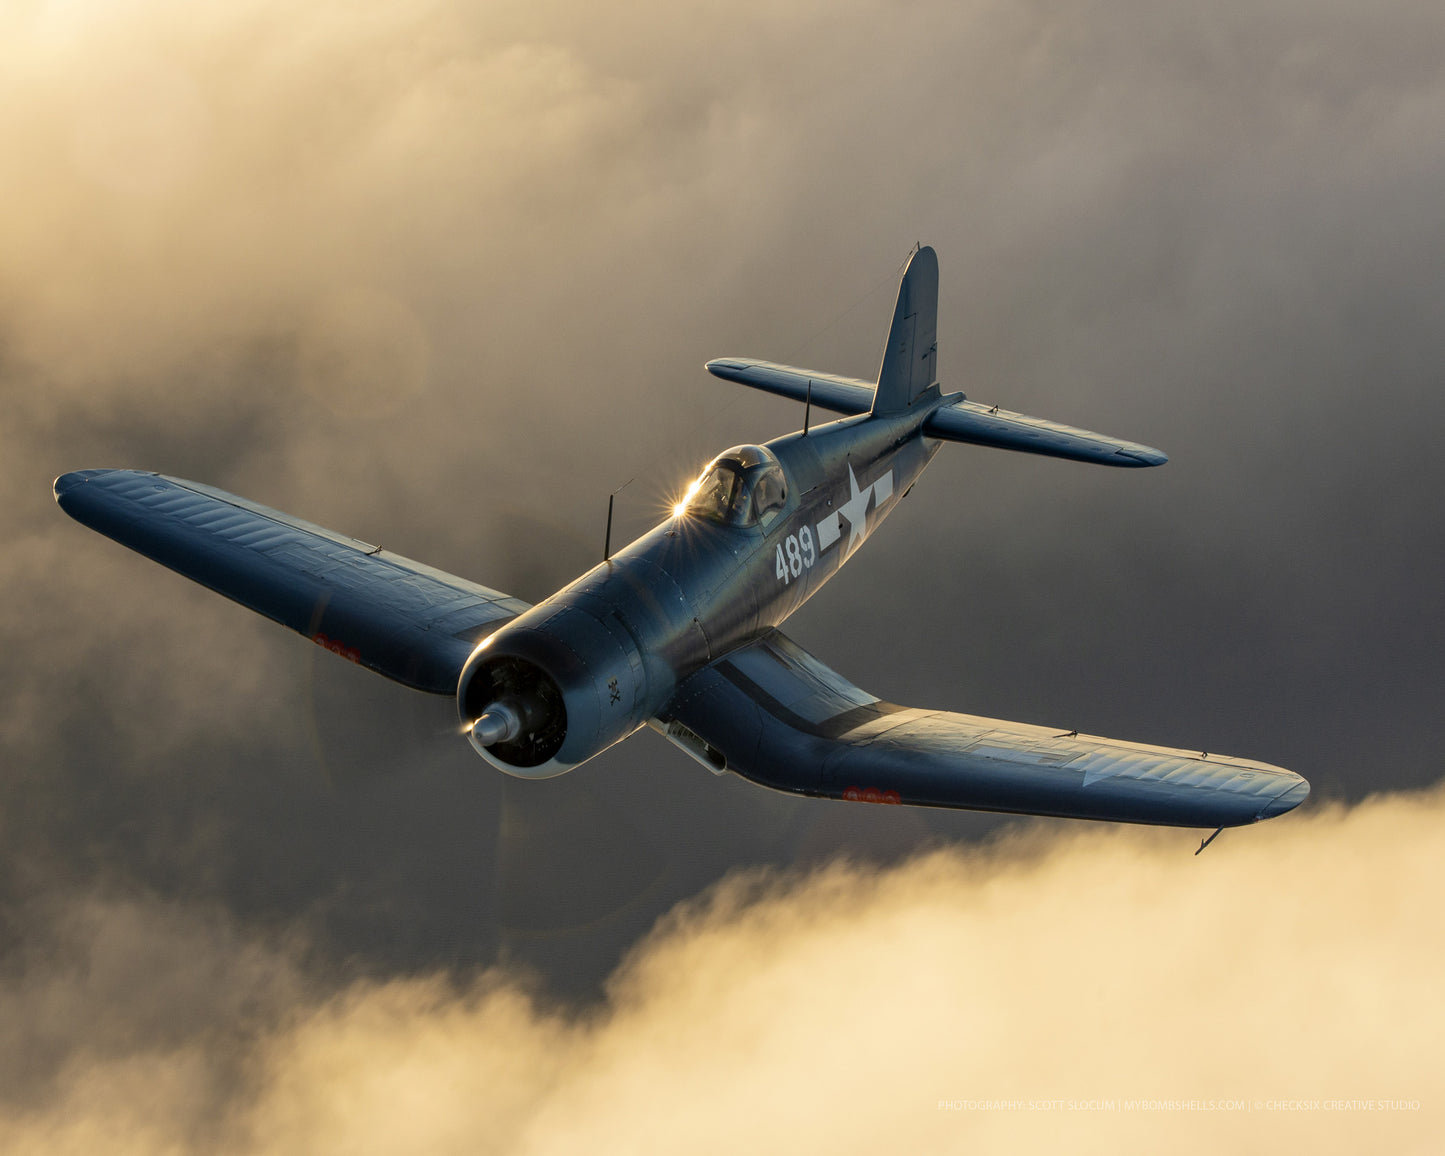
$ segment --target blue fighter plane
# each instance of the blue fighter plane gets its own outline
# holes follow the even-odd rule
[[[481,758],[506,774],[535,780],[569,771],[648,725],[716,774],[732,772],[779,791],[823,798],[1206,828],[1235,826],[1281,815],[1303,802],[1310,788],[1299,774],[1252,760],[1124,742],[1070,731],[887,703],[854,685],[791,640],[779,627],[833,576],[896,507],[946,441],[971,443],[1126,468],[1162,465],[1167,457],[1153,448],[978,404],[939,388],[936,358],[938,265],[932,248],[920,247],[906,267],[876,384],[739,357],[711,361],[715,376],[805,402],[804,430],[768,442],[727,449],[707,465],[666,520],[537,606],[200,483],[135,470],[81,470],[56,479],[59,506],[82,523],[384,676],[422,692],[455,696],[464,733]],[[812,406],[845,416],[810,426]]]

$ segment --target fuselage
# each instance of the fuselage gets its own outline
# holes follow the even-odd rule
[[[476,680],[478,668],[500,669],[515,683],[519,670],[544,669],[555,687],[544,690],[565,716],[565,738],[555,736],[528,755],[475,744],[480,754],[507,772],[537,778],[562,773],[637,730],[661,712],[683,680],[710,662],[781,624],[828,581],[897,505],[942,444],[920,434],[928,413],[942,400],[935,395],[898,415],[849,417],[767,442],[765,448],[781,466],[787,487],[783,503],[752,525],[729,525],[685,511],[672,516],[488,638],[469,661],[458,691],[463,721],[477,717],[488,696],[496,697],[510,685],[501,675]],[[548,755],[530,767],[517,763]],[[498,665],[498,656],[508,656],[511,666]]]

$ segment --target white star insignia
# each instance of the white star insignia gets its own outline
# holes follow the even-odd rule
[[[849,531],[848,550],[852,550],[856,542],[860,542],[866,536],[866,513],[873,491],[872,485],[860,490],[850,462],[849,464],[849,477],[851,497],[848,501],[840,504],[837,510],[849,521]]]

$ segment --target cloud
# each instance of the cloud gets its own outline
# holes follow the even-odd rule
[[[1116,828],[1022,828],[985,849],[937,851],[884,871],[838,862],[810,874],[744,872],[669,914],[611,978],[606,1004],[580,1013],[555,1007],[499,968],[462,980],[430,976],[309,989],[285,948],[248,942],[193,913],[99,904],[63,937],[66,959],[5,979],[6,1065],[36,1033],[72,1032],[78,1045],[39,1106],[9,1102],[0,1117],[6,1150],[43,1154],[79,1150],[103,1136],[108,1151],[521,1153],[950,1150],[1234,1150],[1283,1145],[1348,1153],[1367,1143],[1422,1151],[1436,1134],[1445,1086],[1433,1058],[1443,1028],[1434,991],[1445,934],[1434,889],[1445,862],[1445,797],[1437,787],[1229,833],[1198,858],[1184,833]]]

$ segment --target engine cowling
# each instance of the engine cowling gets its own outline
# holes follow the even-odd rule
[[[650,716],[646,672],[638,645],[614,615],[608,622],[575,605],[540,605],[491,636],[472,654],[460,676],[457,705],[471,745],[492,765],[513,776],[541,779],[562,774],[633,733]]]

